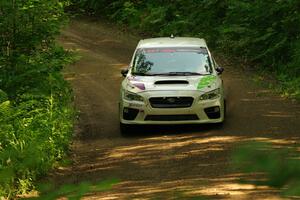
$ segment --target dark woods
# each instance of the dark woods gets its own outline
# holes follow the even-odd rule
[[[268,0],[264,1],[258,0],[201,0],[197,1],[193,0],[171,0],[165,1],[161,0],[153,1],[147,0],[143,1],[139,0],[120,0],[116,1],[102,0],[79,0],[73,7],[79,7],[84,9],[91,14],[104,16],[127,26],[133,31],[150,36],[168,36],[172,34],[179,36],[193,36],[205,38],[214,49],[218,49],[223,53],[233,56],[250,67],[268,73],[274,73],[282,88],[288,95],[300,98],[300,6],[300,1],[296,0]]]

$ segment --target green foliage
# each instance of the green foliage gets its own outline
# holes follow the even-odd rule
[[[203,37],[208,41],[209,45],[219,49],[224,53],[237,57],[243,62],[248,63],[262,71],[274,72],[281,84],[281,89],[290,96],[299,97],[300,89],[299,79],[300,75],[299,55],[300,47],[299,43],[300,33],[300,1],[296,0],[264,0],[266,1],[256,0],[252,1],[246,0],[203,0],[199,1],[191,0],[171,0],[165,1],[159,0],[155,1],[145,0],[117,0],[113,1],[105,0],[79,0],[80,4],[74,0],[75,4],[80,7],[99,15],[105,16],[113,20],[130,27],[134,31],[144,35],[155,36],[168,36],[172,34],[180,36],[190,36]]]
[[[71,103],[72,100],[71,91],[59,71],[49,73],[43,81],[37,74],[35,80],[30,80],[29,85],[25,84],[26,89],[22,88],[15,93],[16,97],[12,101],[7,100],[0,104],[0,170],[9,175],[9,179],[5,179],[6,181],[0,185],[0,196],[8,194],[23,193],[32,188],[32,181],[41,175],[46,173],[53,165],[56,161],[62,159],[67,151],[72,132],[72,128],[74,112]],[[30,84],[37,83],[34,87]],[[51,60],[55,60],[53,57]]]
[[[26,192],[34,187],[34,181],[53,167],[55,163],[63,158],[67,151],[72,132],[74,111],[72,105],[72,91],[60,72],[65,65],[71,62],[72,56],[56,45],[54,41],[56,35],[66,20],[63,9],[67,1],[57,0],[52,1],[44,0],[6,0],[0,2],[0,116],[0,197],[13,198],[17,194]]]
[[[112,179],[110,180],[102,181],[102,182],[94,184],[83,182],[79,184],[75,185],[64,185],[57,189],[54,185],[48,184],[41,185],[38,187],[39,191],[39,196],[30,198],[28,199],[37,200],[53,200],[61,198],[65,198],[71,200],[80,200],[86,193],[93,192],[101,192],[106,191],[111,189],[111,187],[119,182],[120,181],[116,179]]]
[[[258,180],[254,180],[253,184],[254,183],[258,185],[266,185],[277,188],[282,189],[285,195],[294,196],[300,196],[300,161],[297,156],[297,151],[295,150],[280,149],[272,148],[272,146],[268,144],[262,143],[250,143],[242,146],[236,151],[233,157],[234,166],[240,168],[243,172],[248,173],[259,173],[263,174],[264,179]]]

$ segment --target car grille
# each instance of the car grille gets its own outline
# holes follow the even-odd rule
[[[145,121],[180,121],[195,120],[199,120],[198,116],[194,114],[190,114],[188,115],[147,115],[145,119]]]
[[[149,99],[150,103],[153,108],[184,108],[191,107],[193,103],[194,98],[192,97],[153,97]]]

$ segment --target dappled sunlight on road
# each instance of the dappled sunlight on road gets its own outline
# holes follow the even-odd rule
[[[189,147],[185,152],[178,153],[171,158],[182,158],[190,156],[204,154],[209,151],[218,151],[223,150],[223,146],[225,143],[229,143],[237,141],[242,138],[238,137],[233,137],[225,136],[204,138],[200,137],[184,137],[184,141],[180,136],[171,136],[167,137],[160,138],[160,137],[145,139],[145,141],[152,142],[149,144],[139,145],[118,147],[111,150],[108,154],[107,158],[115,158],[132,159],[132,156],[136,156],[141,157],[147,151],[146,156],[153,153],[153,151],[164,151],[164,153],[167,151],[177,151],[178,148]],[[155,162],[156,159],[152,160]],[[130,156],[126,157],[123,156]]]
[[[275,146],[282,145],[289,145],[287,146],[291,147],[290,145],[298,144],[299,140],[299,138],[291,137],[293,138],[287,139],[277,139],[261,137],[253,137],[255,138],[251,138],[251,140],[261,142],[265,142],[270,143]]]
[[[253,195],[255,195],[256,199],[272,199],[276,200],[283,199],[276,196],[276,191],[265,186],[257,186],[250,184],[246,184],[238,183],[237,177],[242,177],[242,174],[230,174],[231,177],[219,179],[207,179],[195,177],[191,178],[184,178],[180,180],[158,182],[154,184],[149,181],[125,181],[115,185],[113,191],[106,193],[98,193],[90,194],[84,199],[128,199],[130,193],[130,199],[155,199],[156,197],[160,199],[187,199],[193,197],[206,197],[209,199],[246,199],[244,200],[252,199]],[[261,191],[267,191],[268,195],[260,195]]]
[[[213,152],[222,151],[228,151],[231,145],[249,141],[268,142],[278,146],[290,145],[297,144],[297,138],[294,137],[289,139],[278,139],[263,137],[255,137],[251,138],[232,136],[207,136],[203,137],[197,134],[188,136],[186,135],[182,136],[178,135],[161,136],[145,138],[132,139],[132,143],[128,145],[122,145],[105,149],[105,143],[102,148],[90,141],[89,150],[84,149],[86,146],[82,146],[82,150],[78,145],[77,149],[82,151],[77,151],[76,158],[80,160],[88,159],[91,153],[95,155],[92,161],[93,165],[92,170],[101,170],[109,168],[101,166],[102,165],[109,164],[112,168],[119,163],[126,162],[132,162],[139,165],[153,165],[158,162],[188,158],[192,157],[199,158],[200,155],[204,156]],[[89,163],[85,163],[84,165],[76,167],[83,169],[84,168],[88,168]],[[138,144],[134,142],[138,140]]]
[[[296,116],[288,114],[281,113],[273,114],[275,113],[271,113],[269,114],[264,114],[261,116],[267,117],[271,117],[286,118],[291,118]]]
[[[58,173],[67,178],[72,175],[71,183],[80,180],[97,181],[113,177],[118,177],[121,181],[109,192],[104,192],[87,195],[86,199],[129,199],[150,199],[156,196],[168,199],[185,197],[202,196],[208,197],[214,199],[249,199],[254,193],[257,199],[265,199],[266,195],[271,199],[281,199],[276,195],[278,191],[271,188],[244,183],[240,183],[240,179],[247,176],[244,174],[230,172],[230,159],[226,156],[220,157],[218,152],[222,155],[229,154],[232,146],[242,142],[253,141],[257,141],[270,142],[275,145],[284,146],[293,144],[297,138],[283,139],[276,139],[264,137],[256,137],[250,138],[244,137],[217,135],[211,131],[201,134],[185,134],[150,136],[143,136],[127,139],[127,144],[122,144],[112,147],[111,144],[100,144],[95,141],[88,141],[89,148],[84,144],[75,144],[77,149],[73,159],[75,162],[71,172],[66,168],[61,168]],[[145,173],[136,177],[136,171],[142,171]],[[211,179],[211,170],[215,173]],[[259,194],[263,191],[262,195]]]

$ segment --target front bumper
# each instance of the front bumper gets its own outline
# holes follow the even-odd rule
[[[142,95],[144,98],[144,102],[132,101],[128,101],[124,99],[121,99],[120,106],[120,122],[124,124],[190,124],[213,123],[219,123],[224,121],[224,101],[223,96],[212,100],[199,100],[199,91],[184,91],[180,92],[176,91],[155,91],[151,92],[143,92]],[[151,104],[149,100],[152,97],[193,97],[194,101],[190,107],[182,108],[154,108]]]

